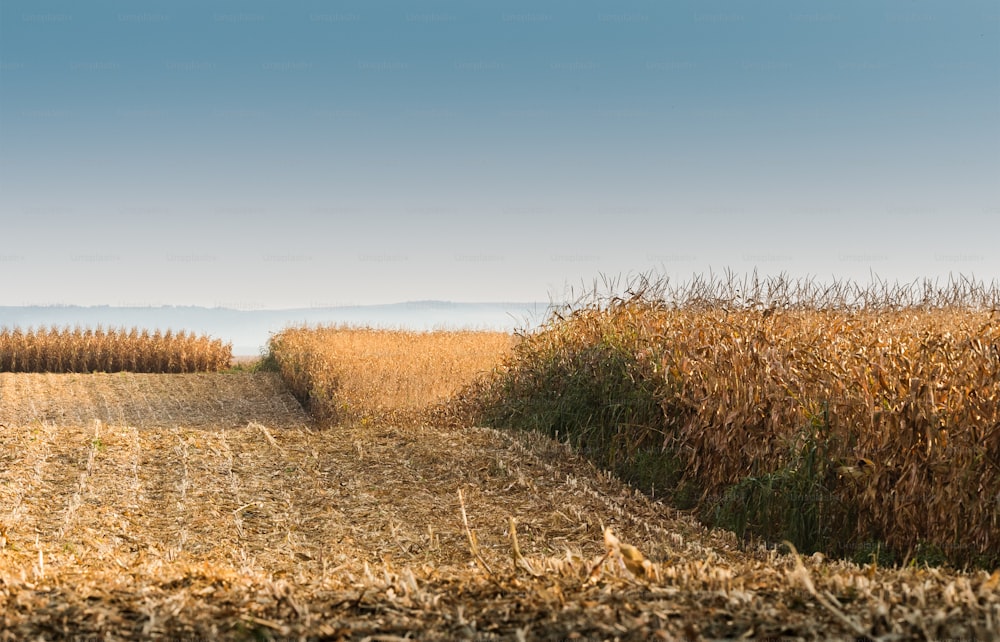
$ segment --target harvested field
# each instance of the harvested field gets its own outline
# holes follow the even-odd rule
[[[683,637],[920,638],[995,638],[1000,615],[999,573],[884,569],[738,549],[733,535],[705,530],[690,518],[639,495],[549,439],[537,435],[366,420],[335,427],[317,427],[270,374],[142,377],[138,375],[7,375],[0,379],[0,606],[0,639],[66,639],[86,635],[108,640],[137,638],[334,639],[413,635],[425,639],[564,639],[574,634],[591,639],[671,639]],[[629,547],[605,546],[607,527],[654,562],[634,575],[624,564]],[[512,544],[509,518],[516,519],[517,550]]]
[[[121,373],[115,374],[82,374],[0,373],[0,424],[11,425],[38,423],[86,426],[96,419],[106,423],[144,427],[223,427],[243,426],[252,421],[281,426],[294,419],[296,425],[307,421],[307,416],[276,373],[243,373],[225,374],[203,373],[170,375]]]

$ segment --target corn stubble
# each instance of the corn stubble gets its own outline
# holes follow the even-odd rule
[[[183,331],[150,331],[143,329],[65,328],[54,327],[28,330],[0,328],[0,372],[26,373],[30,372],[67,373],[108,372],[170,373],[214,372],[229,367],[232,357],[232,346],[216,339]]]
[[[931,284],[861,288],[843,282],[827,288],[780,279],[739,281],[699,281],[671,290],[668,282],[638,281],[622,296],[593,296],[555,313],[543,328],[524,337],[497,373],[462,392],[460,401],[472,420],[499,427],[535,428],[571,442],[648,490],[668,495],[680,488],[694,489],[693,503],[710,522],[722,512],[736,513],[745,532],[806,541],[807,548],[847,555],[878,543],[904,555],[931,548],[939,557],[957,564],[995,562],[1000,556],[1000,466],[1000,321],[997,291],[962,280],[940,288]],[[639,475],[650,460],[658,470]],[[770,527],[781,520],[794,521],[778,529]],[[650,479],[671,485],[657,489]]]

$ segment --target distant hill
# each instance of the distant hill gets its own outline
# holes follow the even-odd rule
[[[312,324],[345,324],[417,330],[444,329],[474,329],[510,331],[534,326],[544,320],[548,307],[546,303],[462,303],[439,301],[416,301],[383,305],[272,310],[242,310],[188,306],[134,307],[92,306],[0,306],[0,327],[76,326],[133,327],[203,333],[232,342],[234,355],[257,355],[263,350],[271,334],[291,325]]]

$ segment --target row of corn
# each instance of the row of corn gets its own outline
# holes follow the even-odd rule
[[[186,332],[159,331],[93,328],[50,327],[33,329],[0,329],[0,372],[39,372],[62,373],[109,372],[182,373],[216,371],[229,367],[232,357],[231,345],[210,337]]]

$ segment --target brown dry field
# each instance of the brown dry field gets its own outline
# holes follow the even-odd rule
[[[743,551],[729,534],[707,531],[688,516],[650,501],[546,438],[475,428],[448,428],[419,422],[397,425],[370,419],[343,426],[318,426],[301,408],[274,373],[192,375],[74,375],[0,374],[0,640],[101,639],[611,639],[772,638],[795,639],[998,639],[1000,573],[924,569],[892,570],[778,554],[759,548]],[[633,575],[603,540],[606,525],[653,562],[648,574]],[[515,518],[521,558],[513,554],[509,518]]]

